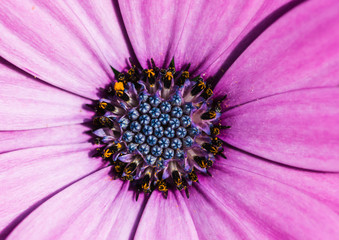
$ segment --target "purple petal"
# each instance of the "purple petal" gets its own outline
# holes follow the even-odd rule
[[[237,169],[244,171],[253,172],[253,173],[270,179],[294,188],[317,200],[330,208],[339,214],[339,202],[338,198],[339,190],[339,173],[324,173],[304,170],[288,167],[263,160],[244,154],[234,150],[226,150],[225,154],[229,157],[229,161],[222,160],[218,161],[217,168],[229,169],[227,168]]]
[[[219,159],[212,171],[213,177],[200,177],[201,184],[197,186],[197,190],[192,191],[191,198],[186,201],[194,219],[202,224],[207,222],[207,226],[199,229],[199,237],[209,239],[238,238],[253,239],[331,239],[336,238],[339,232],[339,218],[329,202],[333,201],[338,212],[338,174],[319,173],[296,170],[257,159],[233,150],[226,151],[229,160]],[[228,232],[233,232],[237,237],[232,237]],[[230,224],[221,220],[230,219]]]
[[[190,189],[190,199],[183,199],[185,202],[195,225],[199,237],[195,239],[254,239],[253,234],[243,222],[240,216],[236,214],[238,207],[234,209],[234,206],[228,206],[228,199],[220,197],[218,198],[209,192],[209,186],[201,185],[200,184]],[[214,180],[212,184],[217,184]],[[260,229],[257,232],[259,235]]]
[[[155,191],[152,194],[146,206],[137,229],[135,237],[137,239],[198,239],[197,231],[192,218],[182,195],[177,191],[174,193],[170,192],[166,201],[160,192]]]
[[[0,131],[0,153],[29,148],[56,145],[64,145],[76,143],[81,143],[89,141],[90,135],[83,133],[89,129],[81,124],[72,125],[46,128],[29,130],[15,131]]]
[[[90,1],[72,0],[68,0],[66,4],[74,13],[79,19],[95,42],[96,45],[99,49],[104,58],[102,60],[105,65],[104,68],[109,68],[109,72],[111,72],[109,65],[113,66],[115,68],[120,70],[126,67],[126,60],[131,56],[122,30],[123,26],[121,26],[119,17],[117,11],[119,11],[112,6],[115,4],[110,1]],[[56,4],[60,6],[60,3]]]
[[[128,239],[129,235],[142,203],[142,199],[137,202],[132,198],[133,193],[128,190],[128,185],[119,180],[114,181],[108,176],[109,168],[105,168],[89,176],[67,188],[47,201],[26,218],[13,232],[8,239],[22,239],[20,238],[32,239]],[[43,226],[42,228],[36,226]]]
[[[337,86],[339,82],[338,78],[339,70],[338,66],[339,62],[339,46],[338,42],[339,34],[337,30],[339,27],[339,2],[335,0],[328,0],[324,1],[307,1],[285,15],[269,28],[251,44],[249,48],[244,52],[228,70],[215,88],[215,94],[228,94],[229,100],[228,105],[233,106],[257,99],[263,97],[296,89],[324,86]]]
[[[221,138],[231,145],[259,156],[275,161],[297,167],[308,169],[323,171],[339,171],[339,150],[338,146],[339,138],[339,88],[320,88],[315,89],[295,91],[266,98],[253,102],[244,105],[223,113],[222,118],[223,123],[231,126],[229,130],[225,130]]]
[[[208,71],[202,71],[218,59],[223,61],[248,32],[260,21],[276,9],[289,1],[288,0],[268,1],[262,0],[252,1],[244,0],[232,1],[228,0],[224,1],[217,1],[201,0],[199,1],[192,1],[181,37],[174,55],[178,63],[192,63],[191,69],[199,73],[205,73],[214,74],[218,66],[214,66]],[[224,54],[220,57],[223,52],[228,52]]]
[[[88,152],[93,148],[91,143],[82,143],[84,144],[32,148],[5,153],[0,155],[0,172],[1,192],[0,199],[1,203],[0,208],[0,229],[2,229],[7,225],[22,212],[35,203],[50,194],[67,184],[93,171],[102,165],[100,160],[89,157]]]
[[[91,117],[94,113],[83,110],[83,105],[90,102],[81,97],[71,94],[48,85],[28,75],[10,67],[7,63],[0,61],[0,97],[1,101],[0,108],[0,130],[16,130],[40,128],[45,128],[51,126],[57,126],[70,124],[81,123],[87,118]]]
[[[168,64],[172,57],[174,56],[178,67],[191,62],[193,70],[204,69],[218,59],[220,54],[233,44],[238,43],[244,35],[250,31],[256,24],[274,10],[288,1],[282,0],[267,3],[262,0],[258,1],[203,1],[163,1],[159,2],[149,1],[120,1],[120,6],[126,28],[137,56],[142,65],[146,67],[146,61],[153,57],[158,65]]]
[[[97,88],[109,82],[112,75],[109,64],[120,67],[120,62],[124,62],[126,59],[117,60],[122,57],[127,58],[129,54],[121,32],[118,25],[111,2],[101,3],[97,5],[82,3],[76,5],[74,1],[68,5],[64,2],[46,1],[34,1],[30,0],[25,2],[17,1],[1,1],[0,30],[2,34],[0,41],[0,55],[23,70],[53,85],[89,98],[96,98]],[[115,37],[106,37],[111,30]],[[103,30],[108,25],[112,26]],[[108,41],[104,39],[115,39]]]
[[[126,29],[134,50],[139,61],[143,67],[147,68],[147,60],[153,59],[158,66],[169,63],[174,54],[175,50],[181,35],[190,5],[190,1],[182,1],[178,0],[174,1],[170,0],[154,1],[149,0],[143,1],[133,0],[135,1],[119,1],[120,8]]]

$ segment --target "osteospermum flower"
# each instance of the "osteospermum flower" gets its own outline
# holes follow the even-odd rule
[[[337,0],[313,1],[118,1],[11,1],[0,1],[0,82],[0,142],[0,181],[1,185],[0,206],[1,239],[287,239],[333,239],[339,236],[338,198],[339,194],[339,91],[338,87],[339,59],[339,4]]]

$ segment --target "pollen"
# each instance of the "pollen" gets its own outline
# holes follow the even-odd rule
[[[124,86],[123,82],[116,82],[114,85],[114,90],[118,93],[119,92],[123,92],[124,90]]]
[[[212,89],[201,76],[190,77],[189,66],[184,69],[176,69],[173,58],[167,69],[158,68],[151,58],[151,64],[148,69],[141,69],[132,64],[127,72],[120,72],[112,67],[115,77],[114,81],[100,94],[104,96],[94,107],[93,125],[94,143],[101,145],[97,148],[98,156],[102,156],[103,161],[110,165],[115,179],[119,178],[123,181],[128,181],[139,191],[149,194],[153,191],[160,191],[166,199],[169,189],[183,190],[189,198],[189,187],[199,182],[199,174],[209,174],[208,169],[212,167],[218,156],[226,158],[223,153],[223,143],[217,136],[228,126],[222,126],[219,120],[223,98],[214,98]]]

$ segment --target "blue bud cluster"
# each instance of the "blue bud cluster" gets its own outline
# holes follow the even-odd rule
[[[141,102],[139,106],[129,111],[127,115],[119,120],[119,124],[123,130],[122,140],[126,143],[129,152],[139,151],[143,155],[146,162],[150,165],[157,163],[157,165],[161,165],[162,161],[175,158],[180,159],[184,158],[184,149],[192,146],[194,142],[194,137],[199,133],[198,129],[192,126],[191,121],[190,114],[193,109],[191,104],[182,104],[182,98],[178,93],[173,96],[171,100],[167,101],[162,101],[157,95],[149,96],[141,92],[140,97]]]

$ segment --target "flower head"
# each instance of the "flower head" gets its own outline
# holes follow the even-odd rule
[[[339,111],[338,67],[339,55],[339,4],[337,0],[225,1],[33,1],[5,0],[0,2],[0,142],[0,203],[0,239],[286,239],[335,239],[339,234],[338,200],[339,178],[338,125]],[[93,136],[98,149],[92,145]],[[139,190],[146,191],[137,198]],[[187,199],[184,189],[190,190]]]
[[[133,63],[127,73],[120,72],[113,68],[116,80],[113,84],[109,85],[103,93],[104,97],[97,101],[94,107],[96,115],[93,119],[95,140],[101,146],[96,149],[104,160],[111,164],[113,175],[123,180],[131,180],[131,186],[135,186],[138,191],[142,190],[146,193],[150,193],[157,189],[167,197],[169,186],[174,186],[179,190],[185,190],[187,197],[189,197],[188,187],[198,180],[197,172],[208,173],[208,169],[212,166],[216,155],[226,158],[223,153],[222,142],[218,137],[220,130],[227,128],[219,122],[222,101],[226,98],[213,99],[213,92],[200,76],[190,78],[188,70],[189,66],[177,73],[173,59],[167,69],[157,68],[152,58],[152,69],[138,69]]]

